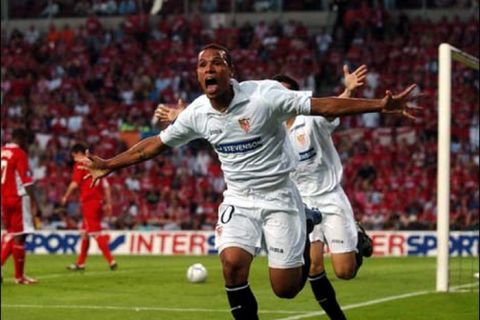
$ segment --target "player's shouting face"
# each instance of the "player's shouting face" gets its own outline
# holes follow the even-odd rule
[[[225,96],[228,96],[230,91],[230,79],[232,75],[232,69],[228,62],[227,53],[223,50],[212,48],[207,48],[199,53],[197,67],[197,77],[203,92],[204,92],[209,99],[218,100],[225,100]]]

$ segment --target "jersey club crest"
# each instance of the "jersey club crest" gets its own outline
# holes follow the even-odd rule
[[[303,132],[298,134],[297,133],[296,138],[297,142],[301,147],[305,147],[307,143],[306,138],[305,132],[304,134]]]
[[[249,132],[251,127],[250,126],[250,119],[248,118],[243,118],[238,120],[240,126],[245,133],[247,133]]]

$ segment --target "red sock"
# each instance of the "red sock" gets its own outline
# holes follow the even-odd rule
[[[100,235],[96,237],[97,244],[103,255],[110,265],[113,261],[113,257],[112,256],[109,248],[108,245],[109,236],[107,235]]]
[[[81,238],[81,244],[80,253],[76,263],[77,265],[82,266],[84,265],[87,257],[89,246],[89,236],[87,236]]]
[[[25,255],[25,249],[23,243],[22,245],[18,244],[13,244],[12,252],[14,263],[15,274],[15,278],[18,279],[22,278],[24,275]]]
[[[1,248],[1,265],[3,266],[11,254],[12,252],[13,242],[14,244],[13,238],[11,239],[3,242]]]

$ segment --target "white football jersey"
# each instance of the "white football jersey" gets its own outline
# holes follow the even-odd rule
[[[339,124],[338,118],[331,122],[325,118],[320,116],[297,116],[289,131],[289,136],[291,143],[296,151],[298,162],[296,170],[291,176],[300,192],[302,197],[309,197],[321,195],[327,192],[332,191],[341,183],[343,168],[338,154],[332,140],[331,135],[333,131]]]
[[[277,81],[267,80],[238,82],[232,79],[231,83],[234,90],[234,98],[226,111],[222,113],[214,109],[204,94],[191,103],[179,116],[175,122],[160,133],[160,137],[164,143],[172,147],[179,146],[197,138],[204,138],[212,144],[220,159],[224,176],[228,189],[241,191],[276,187],[285,183],[291,171],[295,170],[295,163],[292,154],[293,150],[286,136],[287,135],[283,122],[288,118],[302,114],[310,114],[310,96],[303,93],[287,90]]]

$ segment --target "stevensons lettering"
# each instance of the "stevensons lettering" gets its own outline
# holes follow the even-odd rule
[[[261,137],[257,137],[252,139],[241,141],[234,142],[230,143],[220,144],[215,145],[215,149],[220,153],[231,153],[229,154],[238,153],[243,153],[254,150],[262,146],[263,145]]]

